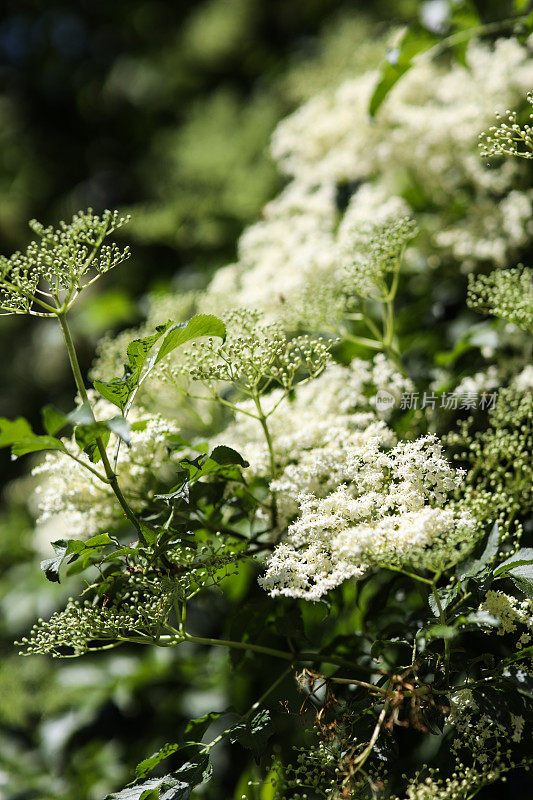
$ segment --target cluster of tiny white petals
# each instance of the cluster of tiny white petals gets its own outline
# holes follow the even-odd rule
[[[316,600],[347,577],[359,577],[371,566],[411,566],[416,568],[438,570],[457,561],[474,546],[476,539],[476,522],[468,512],[458,510],[447,498],[462,482],[464,474],[452,468],[442,452],[442,446],[435,436],[429,435],[410,442],[401,442],[387,450],[387,430],[378,424],[362,431],[358,441],[353,440],[337,450],[329,463],[321,451],[312,451],[302,465],[289,465],[281,477],[272,484],[276,494],[299,506],[298,518],[289,526],[287,535],[271,556],[260,584],[273,596],[282,595]],[[329,490],[328,479],[324,480],[328,468],[332,470],[335,487]]]
[[[479,394],[493,390],[499,387],[500,384],[497,366],[491,365],[486,370],[478,372],[471,376],[465,376],[454,389],[455,395],[475,394]]]
[[[457,63],[444,69],[430,60],[415,65],[393,89],[373,122],[368,120],[368,102],[377,76],[372,72],[364,73],[312,99],[278,126],[272,141],[272,152],[281,170],[291,179],[280,195],[266,206],[260,221],[246,229],[240,240],[238,261],[216,274],[203,300],[208,309],[227,308],[229,297],[234,304],[257,307],[279,316],[293,299],[318,278],[326,285],[354,255],[350,250],[354,233],[389,218],[413,213],[407,201],[399,198],[407,178],[418,187],[432,186],[432,210],[424,215],[424,236],[413,247],[409,262],[437,267],[442,259],[454,258],[468,272],[482,262],[504,266],[533,233],[531,192],[516,187],[521,164],[506,159],[487,170],[477,152],[478,135],[492,121],[496,108],[520,103],[533,81],[533,63],[527,46],[509,38],[490,46],[473,40],[466,51],[467,68]],[[444,210],[459,196],[466,198],[460,219],[452,222]],[[338,198],[345,192],[346,204]]]
[[[52,452],[47,454],[42,462],[33,469],[33,474],[39,476],[40,482],[35,491],[39,511],[38,524],[51,530],[51,521],[68,532],[68,538],[85,538],[101,531],[116,528],[123,520],[123,512],[110,487],[64,453]],[[132,425],[130,448],[122,443],[117,460],[117,475],[122,490],[133,510],[140,511],[154,490],[154,476],[162,476],[169,464],[167,445],[168,437],[180,430],[171,422],[154,413],[149,414],[142,409],[133,409],[129,417]],[[116,409],[104,400],[100,399],[93,405],[97,419],[108,419],[115,416]],[[100,464],[92,464],[85,453],[80,453],[72,441],[63,439],[65,446],[85,463],[103,472]],[[117,442],[115,435],[111,434],[107,452],[112,458]]]
[[[292,395],[285,399],[283,389],[276,389],[263,398],[263,405],[273,442],[278,473],[285,469],[283,480],[290,481],[289,464],[302,470],[296,480],[303,480],[304,471],[309,477],[305,485],[318,482],[311,475],[321,473],[329,488],[338,485],[333,482],[336,474],[340,483],[344,478],[337,474],[334,465],[342,460],[340,454],[366,430],[373,436],[374,429],[385,429],[378,423],[377,416],[388,417],[393,408],[375,409],[375,399],[378,391],[384,389],[397,399],[405,392],[414,388],[410,380],[401,374],[385,356],[378,354],[373,361],[353,360],[349,366],[330,363],[320,376],[309,382],[296,386]],[[251,464],[247,471],[249,475],[269,476],[270,467],[269,454],[262,430],[253,415],[256,410],[252,401],[245,401],[238,406],[242,412],[219,436],[214,442],[233,446]],[[394,444],[394,435],[388,430],[386,440],[389,445]],[[289,496],[286,492],[280,496],[280,504]],[[288,505],[293,509],[292,499]]]
[[[498,622],[497,634],[502,635],[521,631],[517,644],[518,649],[531,643],[533,632],[533,599],[520,600],[501,591],[489,590],[480,608],[495,617]]]

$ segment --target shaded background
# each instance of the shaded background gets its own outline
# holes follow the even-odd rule
[[[166,2],[153,0],[59,2],[6,2],[0,22],[0,249],[5,255],[28,244],[27,220],[34,216],[49,225],[88,205],[98,211],[108,207],[131,211],[134,219],[124,234],[133,246],[133,258],[104,281],[73,317],[83,368],[88,369],[100,335],[138,322],[145,292],[174,284],[197,285],[199,277],[234,259],[238,233],[279,189],[280,179],[268,157],[267,144],[276,122],[309,96],[385,51],[384,37],[393,26],[414,20],[439,4],[407,0],[344,2],[340,0],[222,0]],[[24,487],[8,483],[27,468],[0,452],[0,485],[6,484],[0,516],[0,567],[4,576],[0,596],[0,796],[15,800],[96,800],[131,778],[132,765],[166,741],[173,740],[187,717],[231,702],[241,710],[255,689],[249,671],[229,667],[223,652],[199,657],[185,648],[170,652],[134,652],[74,662],[55,662],[39,657],[19,659],[11,643],[35,616],[48,614],[62,602],[61,591],[45,583],[36,563],[30,520],[24,504]],[[0,416],[22,415],[38,423],[40,406],[53,400],[59,407],[70,408],[73,394],[65,357],[53,323],[0,316]],[[476,4],[484,20],[508,16],[511,3],[484,1]],[[228,603],[239,602],[255,579],[245,571],[229,591]],[[214,787],[212,796],[227,797],[235,777],[228,761],[224,787]],[[506,797],[499,789],[479,796]]]

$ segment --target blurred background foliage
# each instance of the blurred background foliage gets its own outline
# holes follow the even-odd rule
[[[82,305],[73,322],[84,368],[88,368],[100,335],[138,322],[145,292],[178,284],[191,289],[202,275],[234,259],[238,234],[280,188],[280,180],[268,156],[268,140],[277,122],[306,98],[357,69],[380,63],[392,28],[422,18],[435,3],[416,0],[218,0],[167,2],[163,0],[80,0],[74,4],[61,0],[5,1],[0,22],[0,248],[4,254],[27,245],[27,220],[35,216],[48,225],[84,207],[128,209],[134,218],[125,233],[133,246],[133,258]],[[0,796],[14,800],[97,800],[131,778],[133,765],[181,731],[188,717],[231,705],[243,712],[254,699],[254,672],[228,660],[226,653],[182,647],[167,651],[129,651],[71,662],[19,657],[11,644],[37,616],[47,616],[65,600],[61,589],[42,579],[27,505],[28,483],[12,481],[26,468],[10,461],[3,450],[0,463],[3,498],[0,514]],[[0,316],[0,416],[23,415],[35,423],[40,406],[51,400],[68,410],[73,396],[65,356],[53,322]],[[233,607],[245,600],[261,617],[264,600],[250,568],[223,584],[224,602]],[[210,784],[209,797],[227,798],[240,771],[222,748],[217,755],[227,785]],[[507,16],[514,5],[500,0],[480,0],[476,5],[484,21]],[[290,698],[290,683],[280,686],[280,697]],[[289,714],[287,723],[294,727],[299,721]]]

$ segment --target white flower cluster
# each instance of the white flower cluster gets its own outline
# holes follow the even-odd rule
[[[398,400],[404,392],[414,391],[412,382],[401,374],[383,354],[377,354],[372,362],[355,359],[347,367],[331,362],[318,378],[298,386],[290,397],[284,400],[284,390],[276,389],[264,397],[263,404],[273,442],[278,473],[292,465],[301,465],[320,450],[329,449],[332,454],[334,447],[347,445],[353,436],[358,436],[369,426],[378,430],[383,430],[376,416],[387,417],[392,408],[375,411],[376,397],[379,390],[385,390]],[[248,474],[263,476],[269,475],[270,466],[269,453],[261,427],[253,416],[255,409],[251,400],[237,406],[242,412],[219,436],[215,443],[230,445],[239,451],[250,464]],[[387,441],[393,444],[393,434],[389,432]],[[327,486],[332,485],[332,473]]]
[[[490,590],[480,607],[480,609],[488,612],[498,620],[498,626],[497,630],[498,636],[516,632],[517,629],[522,631],[517,642],[517,649],[530,644],[533,634],[533,600],[529,599],[519,600],[500,591]]]
[[[428,60],[415,65],[393,89],[372,123],[366,109],[377,77],[373,71],[360,75],[312,99],[278,126],[273,138],[272,152],[281,170],[291,179],[280,195],[265,207],[262,220],[246,229],[239,242],[239,261],[217,272],[204,299],[210,309],[235,304],[281,312],[289,301],[318,278],[325,284],[334,280],[346,262],[354,230],[413,212],[403,196],[408,185],[419,195],[431,187],[431,210],[424,215],[422,240],[410,251],[409,263],[417,269],[436,265],[452,256],[467,271],[482,261],[504,266],[533,233],[531,191],[515,188],[522,164],[506,160],[487,170],[477,152],[478,135],[492,121],[496,109],[519,104],[533,83],[533,64],[528,47],[508,38],[493,45],[472,41],[466,53],[467,67],[457,64],[444,68]],[[453,224],[448,210],[461,202],[461,218],[453,211]]]
[[[82,465],[74,461],[66,454],[52,452],[47,454],[42,462],[33,469],[33,475],[39,476],[40,482],[35,491],[39,507],[38,522],[40,526],[59,528],[70,538],[83,538],[117,527],[123,519],[123,512],[109,486],[102,482]],[[169,436],[180,431],[175,425],[157,414],[145,412],[141,409],[133,409],[129,415],[132,427],[130,448],[122,443],[117,460],[117,477],[122,490],[133,510],[141,510],[155,488],[154,482],[169,464],[166,444]],[[93,407],[97,419],[108,419],[115,416],[116,408],[100,398]],[[98,464],[93,465],[84,453],[80,454],[73,442],[64,438],[64,444],[83,461],[89,465],[98,468]],[[116,435],[111,434],[107,452],[112,458],[117,442]]]
[[[435,436],[426,436],[410,442],[401,442],[387,451],[391,436],[382,422],[366,428],[346,443],[337,442],[338,449],[330,454],[328,446],[311,452],[310,458],[300,465],[289,465],[273,486],[278,493],[299,505],[299,516],[289,527],[287,536],[270,557],[261,585],[273,596],[282,595],[316,600],[348,577],[360,577],[371,566],[406,566],[437,571],[461,558],[475,543],[476,522],[468,513],[458,511],[446,498],[462,482],[463,472],[452,468],[442,453],[442,447]],[[328,482],[322,479],[332,470],[334,488],[328,492]]]

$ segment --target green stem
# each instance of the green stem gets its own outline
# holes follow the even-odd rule
[[[404,575],[412,579],[430,586],[433,587],[434,583],[433,581],[418,575],[397,567],[387,565],[385,568],[390,571],[393,571]]]
[[[446,620],[443,608],[436,588],[436,584],[441,574],[437,574],[432,583],[432,591],[439,614],[439,618],[442,625],[446,625]],[[448,639],[444,639],[445,653],[445,665],[446,675],[448,678],[448,674],[450,659],[450,643]]]
[[[254,392],[253,398],[258,414],[258,419],[263,430],[269,453],[271,480],[275,479],[277,475],[277,471],[274,448],[272,438],[268,426],[266,416],[263,411],[258,393]],[[277,502],[275,492],[271,490],[271,501],[270,506],[271,526],[273,529],[277,527]]]
[[[291,662],[306,661],[330,664],[344,667],[353,668],[354,664],[339,657],[310,652],[290,652],[255,644],[251,643],[204,637],[198,637],[182,631],[178,637],[172,636],[160,636],[156,643],[162,646],[174,646],[184,641],[211,646],[223,646],[234,649],[247,650],[270,656]]]
[[[267,698],[287,676],[291,672],[292,666],[288,666],[267,689],[242,717],[240,721],[242,722],[248,720],[251,716],[264,702]],[[234,726],[232,726],[222,732],[212,741],[204,747],[204,752],[208,752],[219,742],[232,731]]]
[[[65,313],[56,313],[57,317],[60,323],[71,367],[80,398],[89,412],[94,422],[96,422],[84,383],[74,344],[67,321]],[[140,524],[124,496],[118,483],[117,477],[111,466],[106,450],[101,438],[97,437],[96,443],[102,462],[107,479],[127,518],[136,529],[140,540],[146,545],[146,541],[141,529]]]

